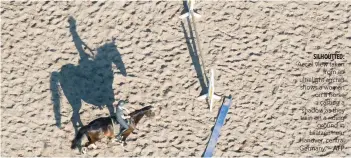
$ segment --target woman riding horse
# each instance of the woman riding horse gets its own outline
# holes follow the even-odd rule
[[[126,119],[130,116],[124,116],[123,111],[124,110],[129,113],[130,113],[124,106],[127,101],[120,100],[122,101],[119,101],[117,106],[116,109],[116,117],[117,121],[121,126],[122,127],[119,133],[119,134],[116,135],[115,141],[120,141],[121,139],[121,134],[122,134],[129,129],[132,129],[133,131],[133,127],[129,126],[127,122],[126,123]]]
[[[79,129],[78,133],[74,139],[72,141],[71,149],[75,149],[78,146],[79,142],[85,133],[87,135],[88,141],[84,146],[83,151],[81,152],[85,153],[87,149],[88,146],[93,145],[96,149],[95,142],[100,140],[106,136],[110,139],[114,138],[116,132],[114,126],[117,126],[114,123],[117,118],[116,116],[112,116],[108,117],[102,117],[94,120],[87,125]],[[125,130],[123,130],[120,134],[122,137],[122,145],[126,145],[126,139],[133,131],[138,123],[142,118],[145,114],[148,117],[152,117],[155,115],[152,111],[153,106],[147,106],[139,110],[137,110],[129,114],[130,118],[130,123],[129,127],[132,127]]]

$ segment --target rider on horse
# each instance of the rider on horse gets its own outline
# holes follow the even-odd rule
[[[119,134],[117,134],[115,139],[116,141],[120,141],[121,139],[121,135],[130,128],[131,128],[125,120],[125,119],[129,118],[129,116],[125,116],[123,113],[123,109],[124,110],[129,113],[130,113],[124,106],[127,102],[122,100],[118,102],[116,109],[116,117],[117,121],[123,128],[123,130],[120,130]]]

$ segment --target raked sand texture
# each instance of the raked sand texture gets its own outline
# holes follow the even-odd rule
[[[101,106],[122,99],[129,99],[128,109],[132,111],[147,105],[154,105],[156,116],[152,118],[143,118],[138,127],[138,133],[129,137],[128,145],[123,149],[119,143],[108,143],[107,139],[97,143],[98,149],[87,152],[88,156],[201,156],[211,133],[220,103],[216,103],[211,113],[206,102],[196,100],[205,85],[200,80],[199,61],[193,51],[188,22],[178,18],[184,8],[181,1],[165,2],[137,2],[119,1],[97,2],[17,2],[1,1],[1,152],[1,156],[81,156],[78,150],[70,150],[70,143],[75,134],[71,119],[73,111],[71,105],[77,105],[81,102],[80,116],[84,125],[99,117],[110,115],[108,109]],[[233,95],[233,103],[228,114],[213,156],[305,156],[312,155],[345,156],[351,154],[351,133],[350,82],[339,84],[345,87],[345,100],[349,105],[343,107],[348,115],[345,128],[346,150],[335,152],[300,152],[299,138],[308,136],[308,130],[316,127],[316,121],[301,121],[299,116],[303,115],[299,108],[313,106],[312,91],[301,90],[299,80],[303,76],[325,76],[318,67],[304,68],[295,65],[298,61],[303,62],[312,61],[313,53],[339,52],[346,55],[344,68],[337,68],[346,70],[345,77],[351,80],[351,25],[351,2],[324,2],[316,1],[292,2],[213,2],[208,1],[196,3],[197,12],[203,16],[196,20],[206,72],[212,67],[215,71],[215,91],[220,95]],[[67,95],[74,98],[70,105]],[[75,21],[68,22],[69,16],[73,17]]]

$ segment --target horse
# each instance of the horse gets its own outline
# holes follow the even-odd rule
[[[71,150],[75,149],[79,144],[79,142],[82,138],[84,134],[88,137],[88,142],[84,145],[82,149],[82,153],[85,154],[88,149],[89,146],[92,146],[95,150],[97,147],[94,143],[98,141],[107,136],[110,140],[115,137],[115,133],[116,133],[114,126],[115,126],[119,125],[117,121],[114,123],[115,119],[116,121],[116,116],[111,116],[109,117],[104,117],[98,118],[92,121],[87,125],[80,128],[77,134],[73,140],[72,141]],[[130,122],[130,128],[122,134],[122,140],[121,138],[122,144],[120,145],[124,146],[127,145],[126,142],[127,137],[133,132],[135,128],[138,123],[143,117],[145,114],[147,117],[151,117],[155,116],[155,114],[152,110],[153,106],[147,106],[143,108],[135,111],[129,114],[130,118],[126,119],[126,121]],[[124,130],[122,126],[120,130]]]

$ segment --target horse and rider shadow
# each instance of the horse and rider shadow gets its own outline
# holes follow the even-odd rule
[[[75,46],[78,51],[80,58],[78,65],[69,64],[62,66],[61,70],[56,72],[52,72],[51,76],[50,85],[55,118],[57,127],[61,128],[61,111],[59,85],[73,109],[73,114],[71,120],[76,132],[78,127],[83,125],[82,120],[81,122],[79,111],[81,108],[83,99],[87,103],[91,104],[100,109],[106,106],[108,108],[110,115],[114,114],[113,101],[114,103],[113,82],[114,74],[112,70],[112,64],[115,64],[119,71],[123,76],[128,76],[121,56],[115,43],[115,39],[110,42],[105,44],[98,48],[96,55],[93,52],[82,40],[77,33],[77,28],[75,19],[73,17],[69,17],[69,27]],[[85,50],[89,50],[92,55],[89,55]]]

